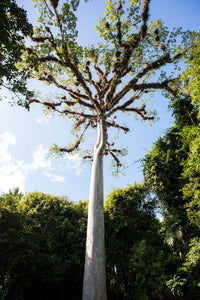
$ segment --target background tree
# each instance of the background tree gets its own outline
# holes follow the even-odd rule
[[[57,298],[62,299],[81,299],[83,270],[84,262],[84,253],[87,211],[85,203],[74,204],[70,202],[65,198],[57,197],[45,194],[34,192],[22,197],[21,196],[8,194],[0,197],[0,284],[0,295],[1,299],[53,299]]]
[[[38,45],[26,47],[26,65],[25,69],[29,69],[32,77],[43,82],[54,86],[58,93],[56,97],[48,97],[48,101],[44,100],[40,96],[30,99],[29,103],[40,103],[52,111],[72,119],[73,131],[76,137],[74,143],[64,147],[55,146],[51,149],[58,153],[70,153],[78,151],[81,143],[90,129],[98,128],[98,138],[94,150],[88,213],[88,221],[83,299],[106,299],[105,276],[104,218],[103,205],[103,155],[110,154],[117,168],[121,167],[120,155],[124,154],[123,150],[113,145],[112,136],[108,136],[108,129],[116,129],[128,132],[129,128],[120,124],[120,112],[135,114],[143,120],[153,120],[153,116],[147,113],[145,102],[137,104],[137,100],[141,99],[144,94],[158,90],[163,90],[167,93],[177,96],[174,86],[176,79],[160,69],[167,64],[176,67],[178,60],[184,53],[183,49],[187,44],[187,34],[185,34],[182,46],[177,46],[175,40],[180,31],[169,33],[160,20],[149,24],[149,0],[139,1],[108,1],[108,6],[105,12],[105,17],[99,19],[98,31],[103,40],[97,47],[93,46],[83,47],[77,44],[76,16],[70,3],[66,1],[60,6],[58,1],[49,1],[40,0],[35,1],[38,6],[40,14],[39,20],[41,25],[35,29],[32,39]],[[84,158],[92,158],[88,153]]]
[[[36,192],[24,196],[15,192],[0,196],[0,297],[4,299],[53,299],[57,298],[62,299],[81,299],[82,289],[82,279],[84,264],[84,254],[86,233],[87,211],[87,202],[72,203],[65,197],[58,197]],[[176,254],[176,247],[171,251],[163,242],[164,236],[161,230],[162,224],[155,216],[157,208],[156,203],[147,186],[143,184],[133,184],[127,188],[114,190],[109,195],[105,203],[106,251],[106,262],[107,290],[109,299],[121,300],[136,299],[188,299],[189,295],[192,300],[198,298],[199,268],[199,245],[197,236],[190,241],[189,248],[185,258],[180,262],[180,258]]]
[[[168,295],[166,290],[165,283],[168,279],[167,266],[169,258],[164,252],[162,236],[159,234],[160,228],[159,220],[155,218],[156,203],[149,193],[148,188],[143,184],[138,185],[134,184],[124,189],[117,189],[110,193],[105,203],[105,217],[106,239],[106,255],[108,299],[122,300],[129,299],[163,299]]]
[[[158,139],[151,150],[145,157],[144,173],[146,179],[146,183],[150,184],[152,190],[157,196],[164,216],[163,229],[165,240],[172,248],[175,255],[180,255],[180,262],[176,261],[173,278],[168,283],[172,293],[175,297],[178,296],[184,299],[190,298],[195,299],[200,295],[198,286],[199,280],[199,257],[198,253],[199,245],[199,156],[199,122],[198,79],[198,70],[199,66],[198,61],[199,41],[198,34],[191,37],[192,42],[190,47],[187,52],[186,59],[188,66],[187,70],[182,75],[182,81],[180,93],[185,93],[185,99],[180,100],[176,99],[171,100],[170,107],[175,118],[175,123],[162,138]]]
[[[185,184],[183,188],[183,196],[186,203],[186,209],[189,222],[193,228],[193,235],[191,235],[189,246],[189,250],[186,256],[185,261],[179,271],[182,277],[186,278],[185,289],[185,293],[187,296],[187,291],[193,290],[192,296],[194,299],[200,297],[200,292],[199,288],[200,278],[199,274],[200,268],[199,241],[200,229],[199,215],[200,201],[200,159],[199,161],[200,153],[200,146],[199,142],[200,138],[200,125],[199,127],[200,113],[199,107],[200,85],[199,71],[200,65],[200,41],[199,34],[194,34],[192,38],[192,45],[188,51],[187,62],[188,66],[182,77],[183,81],[183,87],[187,93],[191,95],[191,100],[197,111],[198,115],[197,119],[189,126],[184,126],[183,128],[182,135],[185,145],[188,145],[188,157],[183,162],[183,177],[185,181]]]
[[[33,30],[32,25],[28,22],[27,17],[25,10],[21,8],[16,4],[15,0],[6,0],[4,1],[0,1],[0,13],[1,17],[0,22],[0,45],[1,43],[0,52],[0,88],[5,87],[18,96],[19,104],[22,104],[26,106],[27,103],[22,101],[20,94],[26,97],[26,99],[30,98],[31,94],[26,87],[26,81],[29,76],[28,72],[24,70],[19,70],[16,64],[21,61],[21,56],[25,49],[25,37],[31,37]]]
[[[199,145],[200,131],[199,125],[200,115],[200,104],[199,100],[200,94],[200,79],[199,75],[200,61],[200,39],[199,34],[194,34],[192,38],[192,44],[188,52],[187,61],[187,67],[186,71],[182,74],[183,87],[186,92],[191,95],[191,100],[196,109],[197,113],[197,118],[193,120],[193,123],[189,126],[186,125],[183,129],[183,138],[189,149],[189,154],[183,165],[184,171],[183,176],[187,182],[183,189],[184,198],[188,201],[188,206],[187,210],[190,220],[198,226],[199,226],[199,214],[198,216],[199,208],[199,198],[200,182],[199,180],[200,176],[199,163],[200,163],[199,159],[200,149]]]

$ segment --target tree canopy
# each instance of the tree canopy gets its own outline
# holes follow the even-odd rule
[[[47,101],[38,96],[30,99],[29,103],[40,103],[53,112],[69,117],[72,121],[75,138],[66,147],[53,145],[52,150],[58,153],[71,153],[79,149],[81,144],[85,139],[86,132],[91,128],[96,128],[100,116],[105,118],[106,128],[122,130],[126,134],[130,127],[120,124],[120,112],[135,114],[143,120],[154,120],[153,113],[149,112],[143,97],[157,90],[163,90],[165,94],[179,97],[174,87],[177,79],[172,70],[177,67],[178,61],[184,54],[188,43],[187,39],[188,33],[182,33],[180,29],[171,34],[160,20],[149,22],[149,1],[133,1],[117,1],[108,1],[108,6],[105,12],[105,17],[99,19],[99,24],[96,29],[103,40],[97,46],[93,45],[84,46],[78,45],[76,24],[77,20],[76,13],[68,0],[60,5],[59,1],[47,3],[47,1],[40,0],[35,2],[39,9],[40,15],[39,20],[41,25],[35,28],[32,39],[34,43],[26,48],[25,64],[32,77],[47,84],[54,86],[57,94],[56,98],[50,94]],[[112,136],[109,136],[104,153],[110,154],[117,168],[121,167],[120,155],[124,155],[125,151],[113,146]],[[181,47],[175,42],[176,36],[183,36],[183,41]],[[172,66],[169,73],[160,70],[166,65]],[[83,157],[87,159],[91,159],[92,154],[86,151]]]

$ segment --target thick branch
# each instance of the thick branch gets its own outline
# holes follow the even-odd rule
[[[146,26],[149,16],[148,11],[149,13],[149,6],[150,0],[144,0],[143,5],[142,13],[142,17],[143,23],[141,27],[140,32],[141,39],[144,39],[146,35],[147,31],[147,24]]]
[[[160,82],[154,83],[146,83],[133,85],[135,86],[133,87],[135,91],[139,90],[142,91],[150,89],[166,89],[170,88],[168,86],[168,82],[169,84],[170,80],[165,80],[165,81],[158,83]]]
[[[66,66],[64,62],[61,60],[60,60],[54,56],[50,55],[46,55],[48,56],[40,57],[39,60],[41,62],[54,62],[60,64],[60,65],[65,67]]]
[[[45,102],[41,102],[40,100],[33,98],[29,100],[29,104],[33,103],[36,102],[34,103],[39,103],[45,106],[48,106],[46,107],[53,109],[51,110],[56,110],[57,105],[58,106],[61,106],[62,104],[62,102],[54,103],[50,102],[46,102],[45,100]]]
[[[116,35],[118,42],[120,48],[125,48],[125,44],[122,41],[122,36],[121,23],[119,13],[122,8],[122,5],[121,0],[118,3],[117,9],[116,12],[117,18],[117,22],[116,26],[117,36]]]
[[[135,79],[136,83],[138,80],[139,79],[141,78],[149,72],[153,70],[159,69],[160,67],[165,65],[166,63],[170,63],[172,62],[170,58],[170,56],[168,52],[164,52],[166,53],[161,57],[160,57],[155,61],[151,63],[147,63],[144,69],[135,76],[132,80],[133,83]]]
[[[106,102],[108,106],[111,102],[111,100],[116,90],[117,86],[119,82],[119,75],[115,73],[115,74],[111,81],[110,80],[109,89],[107,91]]]
[[[165,89],[166,90],[170,93],[175,97],[177,98],[178,96],[177,90],[173,89],[168,86],[166,86]]]
[[[77,96],[73,93],[69,92],[69,94],[72,98],[76,100],[77,103],[92,110],[96,110],[95,109],[94,105],[91,104],[84,101],[80,99],[81,98]]]
[[[46,32],[50,35],[50,39],[49,37],[48,40],[55,51],[58,57],[61,59],[62,63],[63,66],[67,66],[66,65],[62,58],[62,55],[59,51],[57,47],[56,43],[54,39],[54,37],[49,27],[47,26],[45,26],[45,28]]]

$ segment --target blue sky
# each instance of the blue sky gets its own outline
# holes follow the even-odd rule
[[[88,199],[89,191],[91,166],[87,164],[81,164],[81,158],[77,155],[71,157],[66,155],[61,159],[56,159],[48,156],[48,149],[54,142],[61,146],[66,145],[69,139],[69,128],[65,119],[56,116],[52,117],[45,116],[42,108],[36,105],[31,106],[30,113],[22,108],[7,104],[11,95],[7,94],[8,100],[0,103],[0,193],[5,192],[14,187],[19,187],[22,192],[31,192],[35,190],[51,194],[68,196],[71,200],[75,201]],[[138,183],[143,180],[142,169],[136,161],[142,159],[157,138],[165,133],[166,129],[172,125],[173,121],[167,108],[167,100],[158,93],[148,104],[153,108],[157,108],[159,119],[152,127],[141,121],[127,120],[127,125],[130,125],[130,133],[124,136],[120,133],[120,138],[119,143],[128,148],[128,155],[122,159],[128,165],[124,175],[120,175],[118,178],[112,176],[112,171],[108,169],[109,161],[106,157],[104,164],[104,177],[105,195],[106,197],[112,188],[123,187],[136,181]],[[199,30],[200,4],[200,0],[170,0],[166,1],[156,0],[152,0],[150,6],[151,20],[162,18],[167,26],[170,28],[182,26],[184,29]],[[93,43],[97,40],[97,35],[94,31],[99,16],[102,16],[106,6],[103,0],[91,0],[86,3],[82,2],[78,15],[80,20],[79,27],[79,41],[86,44]],[[29,20],[33,23],[37,17],[37,12],[33,9],[31,0],[17,0],[18,4],[26,9],[28,13]],[[96,137],[89,136],[89,141],[91,144],[95,142]],[[38,85],[34,85],[34,88],[42,88]]]

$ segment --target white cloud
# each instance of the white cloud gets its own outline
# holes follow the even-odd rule
[[[24,186],[26,178],[26,176],[21,169],[17,168],[17,166],[13,165],[6,164],[2,167],[0,167],[0,189],[5,193],[6,193],[11,189],[16,187],[20,187],[19,188],[22,193],[24,190]]]
[[[45,149],[41,144],[37,146],[35,151],[33,154],[33,159],[32,163],[26,164],[22,161],[14,161],[12,155],[9,151],[9,146],[16,144],[16,139],[15,135],[9,132],[5,132],[0,135],[0,190],[4,192],[4,193],[8,192],[11,188],[19,187],[22,192],[25,190],[25,183],[27,176],[31,171],[36,170],[40,168],[49,168],[51,165],[51,161],[46,159],[46,156],[48,152],[48,149]],[[61,181],[62,179],[58,177],[56,181]]]
[[[14,135],[8,132],[5,132],[0,135],[0,162],[1,164],[10,162],[11,160],[11,155],[8,151],[8,146],[10,145],[14,145],[16,143],[16,139]]]
[[[78,177],[81,172],[81,159],[78,154],[65,156],[65,163],[60,164],[55,168],[52,167],[51,160],[46,158],[49,150],[41,144],[36,146],[29,163],[25,163],[21,160],[18,161],[14,160],[10,147],[16,144],[17,139],[16,139],[15,135],[9,132],[5,132],[0,135],[0,191],[6,193],[12,188],[19,187],[21,192],[25,192],[25,185],[27,177],[31,172],[36,171],[42,168],[44,170],[43,173],[51,182],[56,182],[65,183],[65,177],[54,174],[47,172],[50,170],[58,170],[64,172],[68,169],[73,169],[76,173]]]
[[[46,168],[51,166],[51,161],[46,159],[47,154],[49,150],[48,149],[47,147],[45,150],[41,144],[37,146],[35,152],[33,154],[33,160],[32,167],[35,171],[36,170],[39,168]]]
[[[25,176],[23,172],[19,166],[15,165],[12,161],[12,156],[8,149],[10,145],[14,145],[16,143],[16,139],[15,135],[9,132],[5,132],[0,135],[0,189],[4,192],[8,192],[10,188],[19,187],[22,192],[24,189]]]
[[[50,119],[52,118],[52,115],[48,115],[41,117],[42,118],[38,117],[36,118],[36,122],[39,124],[43,123],[48,124]]]
[[[44,172],[42,173],[50,179],[50,181],[54,182],[58,182],[63,183],[65,180],[66,179],[62,176],[60,176],[48,173],[49,172]]]
[[[36,121],[39,125],[40,124],[42,123],[42,119],[38,117],[37,116]]]
[[[79,155],[79,154],[72,155],[66,154],[67,155],[63,158],[67,160],[67,168],[76,169],[77,172],[76,173],[78,177],[82,171],[81,166],[81,159]]]

